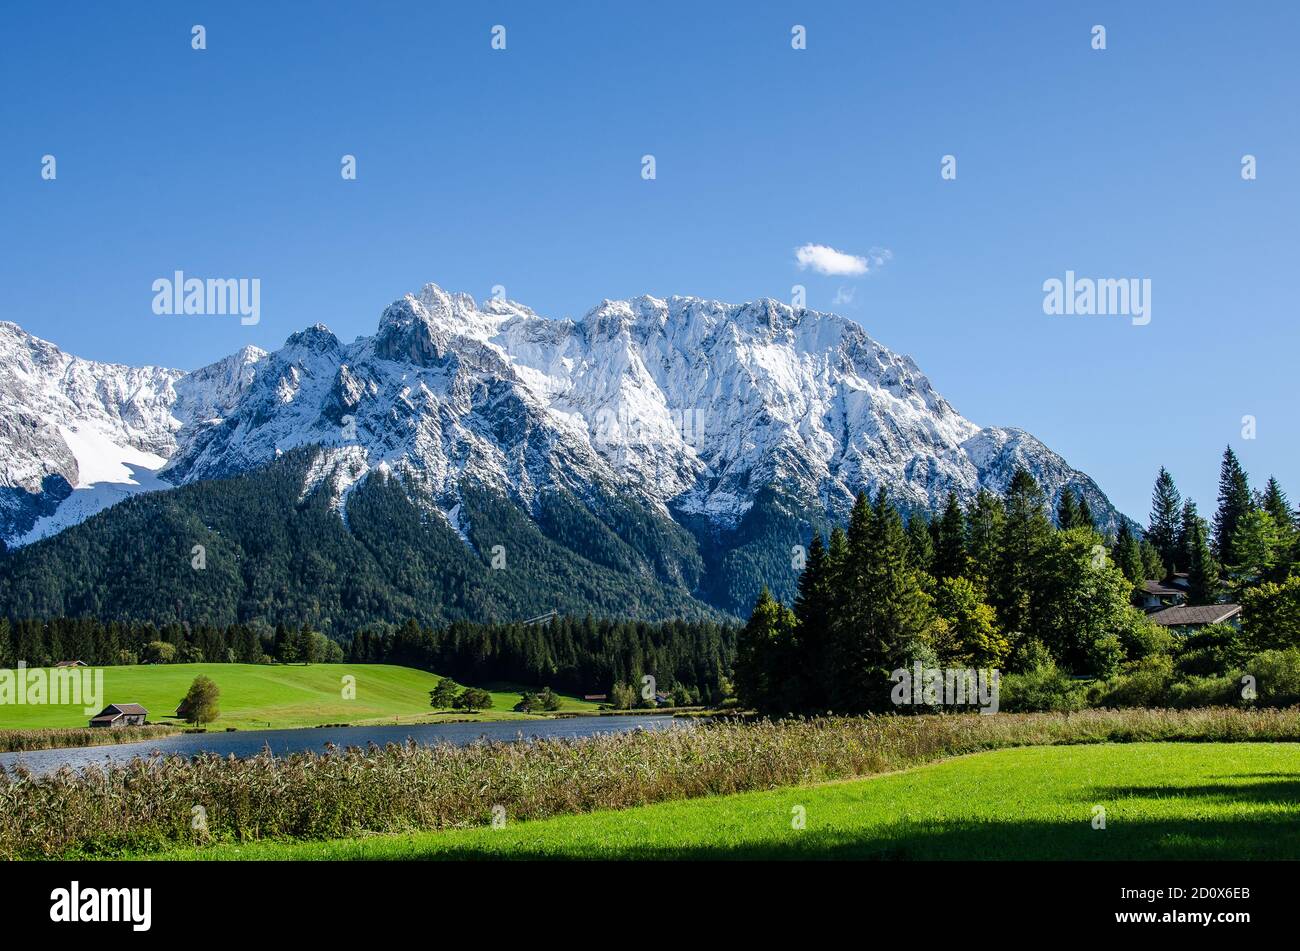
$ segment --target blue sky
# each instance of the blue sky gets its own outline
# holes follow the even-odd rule
[[[959,411],[978,423],[1023,426],[1091,475],[1123,510],[1145,522],[1154,473],[1164,463],[1204,510],[1212,507],[1220,453],[1231,442],[1257,483],[1274,472],[1300,502],[1300,425],[1294,412],[1300,73],[1300,7],[1290,3],[801,3],[332,4],[188,3],[25,5],[6,11],[0,63],[0,316],[87,358],[194,368],[248,343],[275,348],[290,332],[320,320],[346,340],[372,331],[385,304],[428,281],[485,298],[494,284],[546,316],[580,316],[604,297],[686,294],[740,301],[808,288],[808,307],[845,313],[890,347],[911,354]],[[151,281],[179,269],[194,277],[260,277],[262,322],[154,316]],[[1042,283],[1071,269],[1081,276],[1151,279],[1152,322],[1044,315]],[[890,258],[863,277],[826,276],[796,267],[794,249],[810,242],[859,256],[887,248]],[[1241,180],[1241,156],[1257,156],[1258,180]],[[340,178],[342,155],[357,156],[357,181]],[[957,156],[957,180],[939,177],[942,155]],[[792,25],[807,26],[807,50],[791,50]],[[206,26],[207,50],[191,50],[191,25]],[[492,25],[506,26],[507,50],[490,49]],[[56,156],[57,180],[41,180],[41,156]],[[1092,25],[1106,26],[1107,50],[1091,49]],[[655,155],[657,179],[641,179],[641,156]],[[1241,418],[1256,417],[1257,438],[1243,440]]]

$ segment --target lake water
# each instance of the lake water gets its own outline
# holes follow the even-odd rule
[[[276,755],[307,751],[323,752],[327,742],[339,747],[364,747],[370,744],[403,743],[409,738],[426,745],[445,742],[463,746],[481,740],[509,741],[545,738],[573,738],[632,731],[690,728],[695,721],[666,715],[629,715],[498,722],[417,724],[396,726],[364,726],[185,734],[140,743],[0,753],[0,765],[10,768],[20,763],[36,773],[50,772],[64,765],[76,768],[97,764],[120,763],[158,751],[166,755],[190,756],[205,752],[242,757],[253,756],[267,748]]]

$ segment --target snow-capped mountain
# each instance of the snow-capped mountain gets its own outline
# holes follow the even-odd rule
[[[448,294],[433,284],[388,306],[375,335],[344,344],[321,324],[296,333],[270,355],[251,347],[195,372],[101,364],[72,357],[10,324],[0,324],[0,389],[10,407],[0,430],[0,534],[17,546],[61,530],[133,491],[177,485],[256,469],[296,446],[321,445],[303,492],[325,485],[344,518],[348,491],[376,469],[396,474],[411,496],[465,537],[458,520],[463,482],[490,487],[531,512],[541,491],[564,490],[594,507],[612,495],[633,495],[664,515],[724,535],[741,523],[760,490],[771,489],[798,505],[842,515],[858,491],[882,486],[900,506],[934,508],[951,489],[966,499],[982,486],[1001,492],[1018,465],[1030,470],[1054,502],[1065,487],[1084,494],[1099,520],[1112,528],[1120,517],[1093,481],[1023,430],[977,426],[957,413],[908,357],[888,351],[853,321],[765,300],[737,306],[689,297],[605,301],[579,321],[547,319],[514,302]]]
[[[238,376],[235,364],[252,362],[264,354],[254,347],[193,373],[157,367],[135,367],[91,361],[68,355],[53,344],[30,335],[15,324],[0,321],[0,391],[6,408],[0,419],[0,536],[9,546],[25,544],[58,532],[139,491],[170,488],[158,475],[177,447],[176,437],[184,422],[200,413],[223,414],[238,398],[238,384],[222,373]]]

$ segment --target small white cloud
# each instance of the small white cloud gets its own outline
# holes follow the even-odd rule
[[[837,306],[846,305],[852,303],[856,292],[856,288],[852,286],[841,286],[837,290],[832,300],[832,305]]]
[[[836,276],[860,276],[879,266],[891,257],[891,253],[884,249],[874,249],[866,256],[853,255],[824,245],[808,243],[795,250],[796,262],[801,270],[811,268],[821,274]]]

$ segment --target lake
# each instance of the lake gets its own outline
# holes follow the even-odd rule
[[[545,738],[576,738],[631,731],[691,728],[695,721],[666,715],[630,715],[622,716],[590,716],[543,720],[467,723],[445,723],[309,728],[176,735],[152,741],[105,746],[68,748],[0,753],[0,764],[9,769],[20,763],[36,773],[46,773],[65,765],[75,768],[98,764],[121,763],[159,751],[165,755],[192,756],[201,753],[250,757],[268,747],[275,756],[307,751],[323,752],[327,742],[341,748],[404,742],[409,738],[425,746],[443,742],[462,746],[481,740],[509,741]]]

